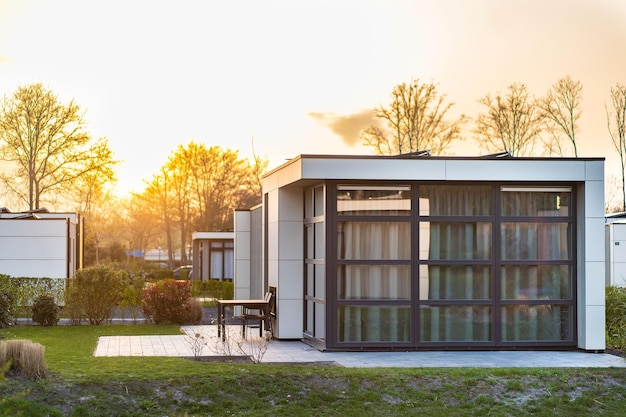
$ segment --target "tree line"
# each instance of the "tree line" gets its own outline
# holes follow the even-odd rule
[[[530,95],[525,84],[516,82],[510,85],[505,93],[488,94],[478,100],[482,110],[474,120],[474,127],[471,131],[482,150],[492,153],[506,152],[513,156],[526,156],[537,155],[538,147],[542,147],[541,154],[564,156],[571,152],[578,158],[577,137],[582,109],[582,83],[566,76],[555,83],[543,98],[535,98]],[[445,155],[455,140],[463,140],[461,128],[471,120],[464,114],[453,120],[446,118],[454,103],[446,103],[446,95],[438,92],[438,85],[434,83],[423,83],[415,79],[409,83],[403,83],[394,87],[390,104],[375,109],[376,123],[363,131],[362,138],[363,143],[374,148],[378,154],[403,154],[426,150],[435,155]]]
[[[233,227],[234,209],[251,207],[261,202],[261,177],[268,165],[267,159],[255,155],[252,161],[240,158],[237,151],[192,142],[184,146],[180,144],[151,178],[145,181],[145,189],[124,198],[114,197],[112,185],[116,180],[115,169],[119,161],[115,159],[106,138],[92,138],[87,130],[83,111],[73,100],[64,104],[54,93],[40,83],[19,87],[14,94],[4,97],[0,109],[0,157],[6,167],[0,174],[0,194],[6,202],[35,211],[50,206],[78,212],[86,219],[85,236],[85,264],[113,261],[129,264],[142,261],[130,258],[129,252],[140,252],[162,246],[165,262],[174,267],[174,253],[179,253],[181,263],[187,263],[192,231],[230,231]]]
[[[85,235],[87,264],[105,261],[131,262],[126,252],[161,247],[168,256],[164,261],[174,265],[173,253],[178,252],[183,263],[188,262],[188,249],[193,231],[227,231],[233,229],[233,211],[238,208],[249,208],[261,202],[261,178],[268,166],[268,160],[255,155],[252,161],[240,158],[237,151],[192,142],[178,146],[160,168],[146,181],[144,190],[121,199],[113,197],[111,185],[115,180],[116,161],[106,138],[92,138],[87,130],[83,112],[75,102],[62,103],[54,93],[39,83],[19,87],[15,93],[3,98],[0,109],[0,157],[9,168],[0,173],[1,191],[5,201],[14,201],[33,210],[50,205],[80,212],[87,220]],[[532,97],[523,83],[512,83],[504,93],[487,94],[478,100],[482,110],[474,119],[471,132],[481,149],[488,153],[507,153],[513,156],[552,155],[578,157],[579,122],[582,112],[582,83],[567,76],[560,79],[541,97]],[[463,140],[462,130],[471,120],[469,116],[449,117],[452,105],[434,82],[424,83],[417,79],[396,85],[392,90],[390,103],[375,108],[375,122],[361,132],[360,140],[380,155],[407,154],[426,150],[433,155],[446,155],[455,140]],[[610,91],[610,103],[605,107],[607,128],[622,165],[622,209],[626,210],[626,87],[617,83]]]
[[[505,93],[488,94],[480,98],[481,112],[475,117],[473,127],[470,131],[480,148],[488,153],[505,153],[514,157],[527,156],[569,156],[578,157],[579,122],[582,114],[583,87],[581,82],[565,76],[552,85],[543,97],[533,97],[522,82],[509,85]],[[446,102],[446,95],[438,92],[438,85],[432,82],[423,84],[419,79],[396,85],[392,90],[390,103],[375,108],[375,123],[363,130],[361,136],[362,142],[381,155],[407,154],[424,151],[434,155],[445,155],[456,140],[463,140],[462,127],[471,121],[464,113],[458,118],[447,117],[454,103]],[[605,106],[607,128],[621,165],[621,210],[626,211],[626,86],[618,83],[609,90],[610,104]]]

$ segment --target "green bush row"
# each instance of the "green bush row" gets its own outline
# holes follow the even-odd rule
[[[606,288],[606,325],[607,347],[619,349],[626,349],[626,287],[610,286]]]
[[[192,281],[192,293],[194,297],[210,299],[234,299],[234,283],[229,281],[209,280],[207,281]]]
[[[139,274],[132,277],[120,266],[100,264],[78,271],[73,279],[29,278],[15,278],[0,274],[0,328],[13,324],[16,317],[20,317],[20,313],[43,325],[53,325],[57,323],[61,314],[70,319],[75,324],[79,324],[86,320],[91,324],[101,324],[111,319],[114,308],[122,309],[125,318],[128,311],[134,322],[140,317],[145,300],[144,288],[148,285],[170,280],[172,275],[172,270],[160,270],[159,275],[167,279],[155,279],[153,274]],[[182,281],[190,290],[191,297],[200,297],[208,299],[232,299],[234,295],[234,284],[228,281],[209,280],[204,282],[198,281]],[[180,318],[162,319],[159,315],[158,320],[177,322]],[[194,305],[195,313],[193,322],[197,322],[198,312]],[[146,317],[154,321],[155,315]]]
[[[65,298],[66,279],[42,278],[20,277],[12,277],[4,274],[0,274],[0,328],[9,326],[13,321],[21,308],[30,318],[30,313],[33,306],[40,297],[45,296],[51,297],[57,305],[63,305]]]

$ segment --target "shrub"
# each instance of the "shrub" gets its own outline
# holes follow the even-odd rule
[[[43,294],[36,299],[33,305],[33,321],[45,326],[52,326],[58,324],[60,307],[57,305],[53,296],[48,294]]]
[[[192,298],[191,287],[191,281],[162,280],[156,283],[149,284],[143,289],[142,310],[147,319],[151,320],[158,324],[172,323],[177,324],[199,324],[202,320],[202,309],[198,302]]]
[[[620,349],[626,348],[626,287],[607,286],[606,289],[606,323],[607,345]]]
[[[65,304],[62,310],[62,316],[70,318],[71,322],[75,325],[81,324],[84,314],[80,306],[80,298],[77,293],[75,294],[68,289],[65,294]]]
[[[192,280],[192,291],[194,296],[206,298],[223,299],[234,299],[234,284],[229,281],[212,280],[204,281]]]
[[[10,284],[10,277],[6,275],[0,274],[0,328],[8,327],[13,323],[15,310],[15,294],[13,289]]]
[[[46,294],[52,296],[58,304],[62,302],[67,282],[65,278],[31,277],[11,277],[11,283],[16,292],[17,304],[21,306],[32,306],[34,300],[40,295]]]
[[[201,302],[196,299],[192,298],[188,304],[187,312],[188,314],[185,321],[185,324],[201,324],[203,319],[203,306]]]
[[[135,277],[132,282],[122,291],[121,300],[119,306],[123,310],[129,312],[134,323],[140,315],[142,300],[142,292],[145,282],[142,278]]]
[[[76,274],[74,278],[70,280],[66,302],[69,307],[69,311],[74,310],[74,315],[87,318],[90,324],[98,325],[110,318],[113,310],[120,301],[122,296],[122,293],[129,280],[127,273],[122,269],[116,268],[106,265],[100,264],[80,270]]]
[[[38,379],[46,377],[45,351],[45,347],[39,343],[35,343],[29,340],[18,339],[0,342],[0,368],[10,362],[10,369],[18,371],[28,378],[33,379]]]

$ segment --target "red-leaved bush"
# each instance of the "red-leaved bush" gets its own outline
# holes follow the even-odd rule
[[[147,284],[143,291],[142,304],[142,310],[146,318],[157,324],[165,324],[169,323],[178,324],[200,324],[202,321],[202,309],[200,303],[192,297],[191,288],[191,281],[163,280],[153,284]]]

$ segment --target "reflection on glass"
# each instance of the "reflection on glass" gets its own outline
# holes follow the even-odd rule
[[[323,187],[315,187],[313,191],[314,195],[314,215],[317,216],[323,216],[324,214],[324,191]]]
[[[571,267],[564,265],[511,265],[502,267],[501,272],[501,298],[507,300],[546,300],[571,299],[572,295],[571,282]]]
[[[317,259],[323,259],[325,256],[325,244],[324,237],[325,225],[322,221],[314,224],[314,230],[315,250],[314,257]]]
[[[550,191],[540,187],[536,188],[529,188],[526,190],[522,187],[503,187],[501,194],[501,212],[503,216],[555,217],[565,217],[570,215],[571,192],[569,187],[557,187]]]
[[[572,341],[572,336],[570,331],[571,323],[570,307],[565,305],[554,305],[550,304],[532,305],[519,304],[503,306],[501,311],[502,317],[501,332],[502,330],[502,340],[511,342],[522,341]]]
[[[386,186],[364,185],[339,185],[337,192],[337,212],[341,215],[409,215],[411,208],[410,186]]]
[[[410,265],[339,265],[337,272],[338,299],[387,299],[394,300],[411,298],[411,288]]]
[[[464,305],[442,306],[424,305],[420,309],[420,337],[423,342],[477,342],[492,341],[491,306]]]
[[[338,259],[367,260],[409,260],[411,248],[410,222],[338,222]]]
[[[421,216],[488,216],[492,214],[492,187],[488,186],[446,185],[424,185],[419,187],[419,212]]]
[[[450,266],[428,265],[420,265],[420,300],[458,300],[465,299],[470,300],[487,299],[491,299],[491,267],[487,266]]]
[[[503,260],[569,260],[571,256],[571,223],[515,223],[509,222],[501,224],[501,251]]]
[[[420,259],[425,260],[486,260],[492,258],[492,224],[487,222],[420,222]]]
[[[406,342],[410,341],[410,327],[411,321],[410,306],[340,306],[337,311],[338,315],[337,337],[339,342]]]

